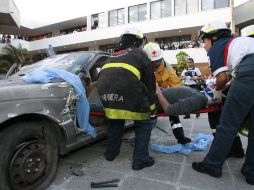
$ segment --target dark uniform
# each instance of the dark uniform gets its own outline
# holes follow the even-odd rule
[[[216,128],[217,131],[213,142],[209,152],[202,163],[193,163],[193,168],[201,172],[210,174],[215,177],[220,177],[222,172],[222,166],[229,152],[236,135],[249,112],[252,121],[248,138],[248,145],[246,155],[246,159],[242,169],[242,172],[245,177],[247,182],[254,185],[254,126],[253,117],[254,119],[254,101],[253,97],[254,91],[253,87],[254,85],[254,45],[254,40],[250,38],[238,37],[240,38],[220,38],[209,50],[208,55],[210,59],[212,72],[215,76],[219,73],[225,71],[232,71],[231,75],[235,78],[231,83],[223,108],[219,124]]]
[[[154,97],[155,99],[156,87],[155,78],[150,61],[145,53],[141,49],[135,48],[133,49],[121,50],[109,57],[106,64],[103,67],[99,75],[97,86],[99,94],[103,104],[105,113],[108,120],[109,129],[108,130],[108,140],[106,152],[106,160],[112,160],[119,154],[123,133],[123,128],[126,120],[135,120],[135,144],[133,158],[133,165],[138,165],[150,161],[148,148],[153,122],[150,118],[151,111],[155,111]]]

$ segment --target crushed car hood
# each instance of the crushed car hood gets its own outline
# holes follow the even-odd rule
[[[67,97],[69,92],[72,87],[72,86],[65,82],[57,80],[56,82],[44,84],[34,83],[27,83],[20,78],[11,78],[13,79],[0,80],[0,102],[5,101],[17,100],[28,99],[49,98],[60,98]]]

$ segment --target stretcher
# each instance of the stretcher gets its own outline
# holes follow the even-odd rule
[[[214,106],[205,107],[207,108],[202,108],[192,113],[195,114],[200,113],[200,114],[202,113],[217,112],[221,110],[223,106],[224,105],[212,105]],[[93,118],[104,118],[105,114],[104,112],[96,111],[91,111],[90,114],[90,123],[92,119]],[[156,117],[168,117],[168,114],[164,112],[157,112],[156,115]],[[99,121],[97,120],[95,125],[102,125],[104,123],[103,119]],[[156,125],[154,126],[163,132],[165,133],[169,133],[163,129],[162,129]]]
[[[221,110],[223,108],[223,104],[218,104],[220,105],[207,106],[209,107],[202,108],[194,112],[191,112],[194,114],[201,113],[199,114],[204,113],[217,112]],[[248,137],[248,133],[251,125],[250,117],[247,117],[243,124],[242,125],[239,131],[239,133],[243,135],[244,136]],[[104,112],[99,112],[91,111],[89,116],[96,117],[104,118],[105,115]],[[167,117],[168,115],[167,113],[163,112],[157,112],[156,115],[156,117]],[[162,129],[157,126],[155,126],[159,129],[166,133],[167,133],[166,131]]]
[[[202,113],[217,112],[221,110],[223,106],[224,105],[218,104],[220,105],[207,106],[209,107],[202,108],[192,113],[195,114],[200,113],[200,114]],[[90,116],[105,116],[104,112],[99,112],[91,111],[90,114]],[[168,114],[164,112],[157,112],[156,115],[158,117],[164,117],[168,116]]]

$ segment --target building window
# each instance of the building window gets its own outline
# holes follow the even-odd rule
[[[200,12],[199,11],[199,0],[187,0],[187,14],[192,14]]]
[[[161,13],[162,17],[167,17],[171,16],[171,0],[164,0],[162,1],[161,2]]]
[[[123,9],[119,9],[118,12],[118,25],[121,25],[125,23],[125,10]]]
[[[115,26],[124,24],[124,9],[119,9],[115,10],[109,11],[109,26]]]
[[[222,8],[229,7],[229,0],[215,0],[215,8],[217,9],[218,8]]]
[[[161,18],[161,2],[159,1],[155,1],[157,2],[151,2],[151,8],[150,6],[151,11],[150,15],[151,13],[151,19],[157,19]]]
[[[177,15],[183,15],[187,13],[187,0],[175,0],[175,15],[179,16]]]
[[[143,21],[147,19],[147,4],[140,4],[142,5],[138,5],[139,10],[138,13],[138,21]]]
[[[168,17],[172,15],[171,10],[171,0],[163,0],[159,1],[151,2],[151,9],[150,7],[151,11],[151,19],[156,19],[166,17]]]
[[[105,27],[105,13],[98,13],[100,14],[96,14],[92,15],[91,19],[92,29],[103,28]]]
[[[205,11],[214,9],[214,0],[202,0],[202,4],[201,2],[202,6],[201,4],[202,8],[202,11]]]
[[[216,8],[214,9],[221,8],[229,7],[229,0],[202,0],[202,11],[210,10]]]
[[[129,22],[130,23],[132,23],[146,20],[147,14],[147,4],[139,4],[141,5],[132,6],[128,8]]]
[[[175,0],[175,14],[176,16],[181,15],[197,13],[199,11],[198,7],[199,9],[199,0]]]
[[[109,11],[109,26],[116,26],[118,25],[117,21],[118,22],[117,16],[118,18],[117,14],[117,10],[111,10],[113,11]]]

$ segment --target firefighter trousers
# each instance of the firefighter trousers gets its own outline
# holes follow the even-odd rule
[[[149,148],[148,148],[152,129],[155,124],[156,120],[143,120],[139,121],[134,121],[135,138],[135,142],[133,154],[133,163],[138,164],[140,164],[149,160]],[[115,156],[119,154],[124,130],[125,120],[109,119],[107,122],[108,126],[107,141],[106,154],[109,155]]]
[[[240,128],[248,113],[250,113],[251,121],[251,127],[249,133],[248,140],[248,144],[246,154],[246,158],[243,169],[245,177],[250,181],[254,183],[254,97],[254,74],[254,53],[245,57],[241,62],[236,70],[236,78],[231,85],[221,114],[220,123],[217,127],[216,132],[215,138],[212,144],[208,153],[203,162],[204,166],[212,170],[216,171],[221,172],[223,164],[226,159],[234,140],[236,135]]]

